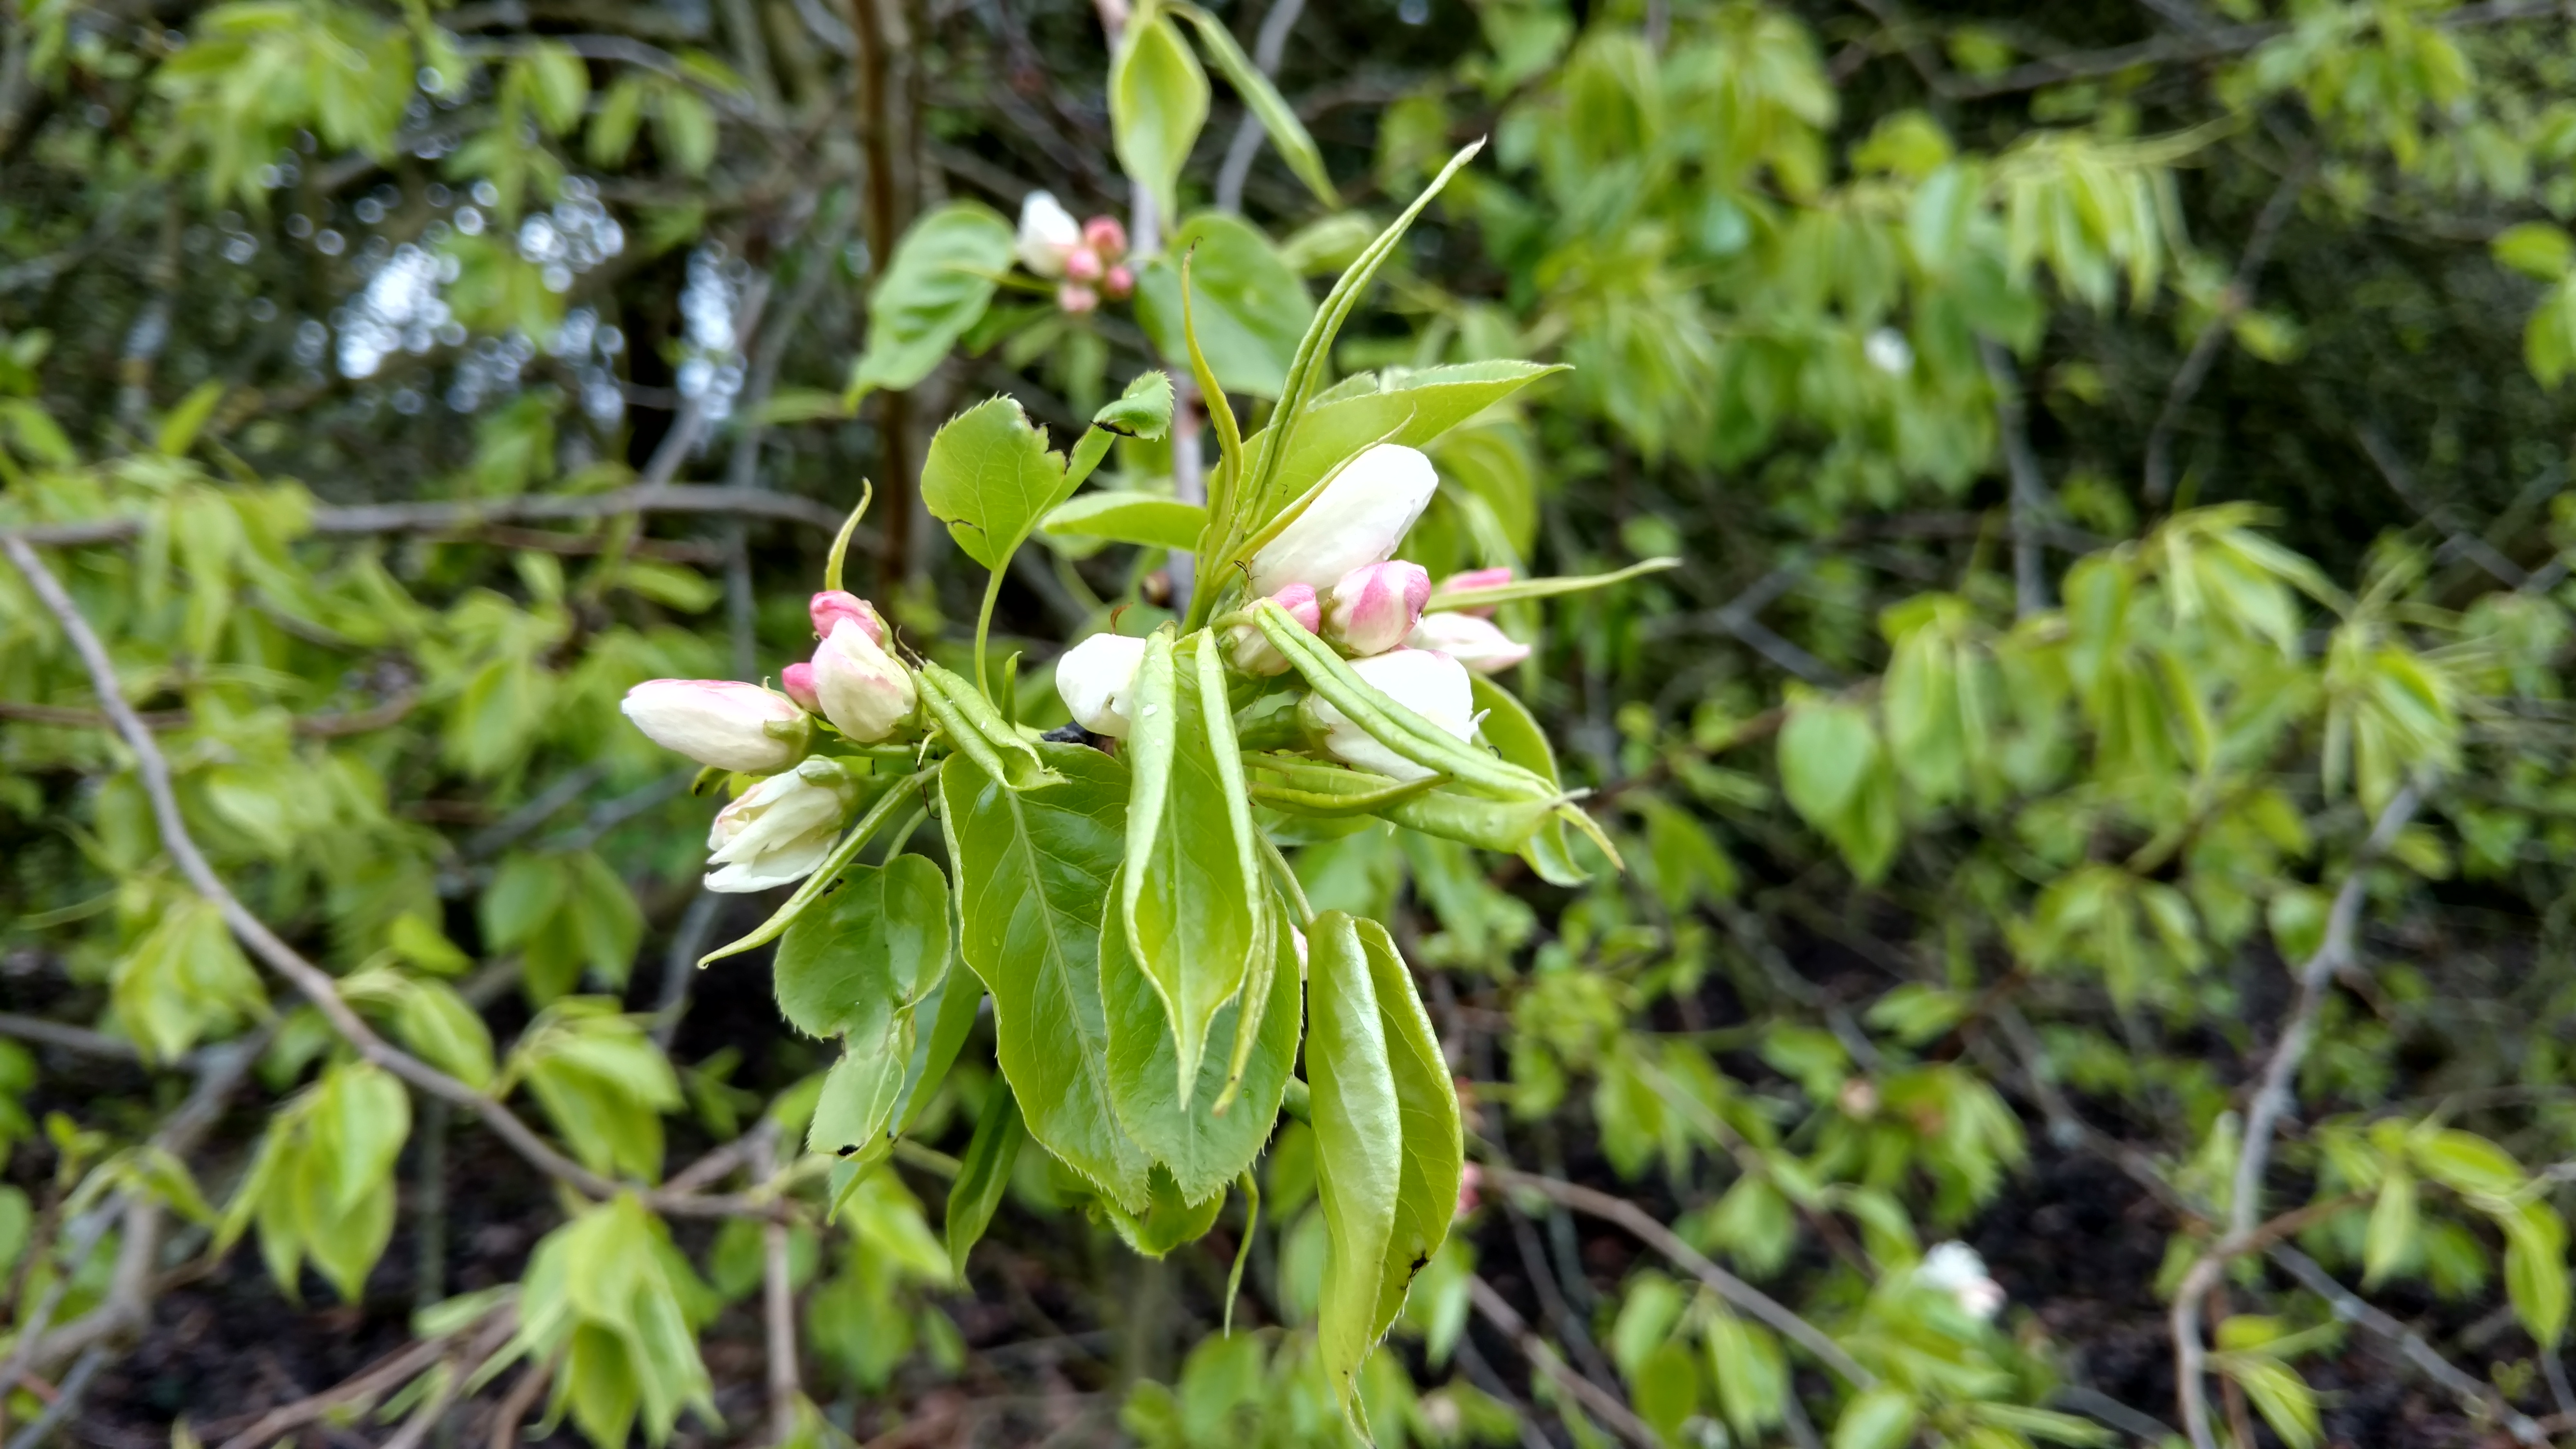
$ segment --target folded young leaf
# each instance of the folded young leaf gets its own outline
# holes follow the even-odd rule
[[[1657,556],[1605,574],[1529,578],[1483,588],[1435,592],[1426,607],[1426,612],[1492,607],[1510,602],[1554,597],[1595,590],[1649,574],[1666,571],[1679,566],[1680,558]]]
[[[1007,1188],[1025,1128],[1014,1093],[1004,1084],[991,1087],[947,1201],[944,1238],[952,1265],[962,1280],[969,1251],[984,1233]]]
[[[974,685],[940,665],[924,663],[918,673],[921,700],[934,721],[962,754],[976,761],[979,768],[1006,781],[1015,791],[1061,783],[1061,777],[1047,766],[1034,743],[1024,737],[992,707]]]
[[[1147,1158],[1117,1124],[1108,1083],[1107,1031],[1100,993],[1098,946],[1114,873],[1121,859],[1128,779],[1118,760],[1086,747],[1048,744],[1035,747],[1064,782],[1036,790],[1012,790],[964,754],[949,757],[941,769],[941,813],[958,897],[962,957],[993,997],[997,1058],[1036,1141],[1132,1212],[1147,1207]]]
[[[1363,1423],[1356,1376],[1384,1329],[1378,1313],[1385,1262],[1396,1235],[1398,1203],[1404,1184],[1403,1116],[1367,953],[1357,922],[1343,912],[1319,914],[1309,932],[1309,1034],[1305,1055],[1316,1160],[1316,1184],[1328,1236],[1317,1319],[1317,1351],[1351,1424]]]
[[[914,1011],[908,1006],[887,1014],[846,1038],[844,1053],[828,1073],[808,1127],[807,1150],[835,1154],[865,1164],[891,1151],[893,1118],[900,1102],[914,1045]]]
[[[1463,1129],[1451,1073],[1407,967],[1384,925],[1363,918],[1355,922],[1383,1028],[1387,1062],[1401,1125],[1401,1170],[1392,1228],[1382,1261],[1374,1323],[1381,1335],[1401,1311],[1407,1289],[1443,1243],[1456,1212],[1463,1169]]]
[[[1190,1091],[1176,1092],[1176,1044],[1156,992],[1116,929],[1104,931],[1100,960],[1101,986],[1108,1027],[1108,1055],[1114,1107],[1127,1134],[1170,1173],[1182,1197],[1194,1202],[1220,1192],[1256,1158],[1271,1134],[1297,1051],[1303,1012],[1294,944],[1283,926],[1268,933],[1273,960],[1246,985],[1246,995],[1226,1004],[1212,1019],[1207,1040],[1242,1042],[1251,1031],[1237,1100],[1216,1111],[1231,1067],[1223,1054],[1203,1053]]]
[[[1274,602],[1261,599],[1249,611],[1252,621],[1315,691],[1390,750],[1428,769],[1452,775],[1461,783],[1504,800],[1557,800],[1561,794],[1549,780],[1461,741],[1363,680],[1350,666]]]
[[[1240,989],[1260,941],[1261,880],[1248,837],[1251,826],[1220,672],[1212,709],[1205,699],[1197,656],[1213,656],[1213,645],[1204,634],[1196,640],[1189,663],[1176,658],[1174,638],[1166,631],[1148,639],[1130,694],[1131,729],[1123,754],[1132,776],[1119,910],[1132,956],[1159,998],[1176,1042],[1175,1085],[1183,1108],[1193,1099],[1211,1019]]]

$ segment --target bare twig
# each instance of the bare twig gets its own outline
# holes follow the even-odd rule
[[[743,490],[718,485],[644,484],[597,494],[536,494],[505,498],[381,504],[315,509],[310,517],[313,534],[331,536],[405,532],[441,533],[463,531],[506,520],[589,520],[644,513],[733,514],[800,523],[830,534],[841,526],[843,515],[811,500],[764,490]],[[44,546],[88,545],[133,538],[142,532],[145,520],[133,514],[70,523],[36,524],[0,532],[4,536]]]
[[[2442,552],[2469,560],[2509,588],[2521,588],[2529,581],[2529,574],[2481,537],[2461,526],[2444,505],[2423,498],[2410,470],[2375,424],[2363,423],[2354,432],[2366,455],[2401,501],[2443,535]]]
[[[2145,446],[2143,495],[2149,503],[2161,505],[2170,496],[2173,484],[2170,450],[2184,412],[2211,370],[2235,320],[2250,303],[2259,273],[2311,175],[2313,166],[2304,160],[2285,175],[2256,218],[2232,280],[2202,328],[2170,386]]]
[[[1241,212],[1242,191],[1265,134],[1258,117],[1247,106],[1220,166],[1214,193],[1216,209],[1231,213]],[[1263,76],[1275,76],[1284,54],[1285,43],[1302,12],[1306,0],[1274,0],[1258,31],[1251,58]]]
[[[773,1443],[782,1446],[792,1443],[797,1430],[802,1396],[795,1322],[795,1290],[791,1275],[789,1228],[775,1219],[764,1227],[764,1321],[768,1362],[767,1377]],[[746,1163],[755,1182],[767,1182],[777,1171],[778,1131],[775,1122],[765,1122],[752,1136]]]
[[[530,1364],[495,1411],[492,1417],[487,1449],[515,1449],[522,1425],[557,1368],[554,1359],[543,1362]]]
[[[571,1159],[550,1145],[504,1104],[384,1041],[339,994],[333,978],[290,946],[236,898],[195,843],[181,812],[166,757],[121,694],[108,650],[51,571],[23,536],[0,535],[0,544],[70,640],[86,666],[100,702],[130,750],[169,855],[194,890],[217,907],[234,935],[257,957],[309,999],[337,1033],[364,1058],[423,1091],[470,1110],[532,1165],[593,1197],[601,1199],[627,1188]],[[766,1209],[739,1199],[698,1198],[648,1191],[644,1199],[662,1211],[685,1215],[725,1215]]]
[[[1529,1362],[1625,1440],[1641,1449],[1662,1449],[1662,1440],[1617,1396],[1569,1368],[1546,1340],[1531,1330],[1515,1309],[1480,1276],[1469,1278],[1471,1301],[1476,1311],[1514,1342]]]
[[[52,1402],[7,1443],[7,1449],[37,1449],[64,1423],[77,1413],[94,1377],[112,1356],[105,1345],[95,1344],[84,1351],[60,1384]]]
[[[0,1035],[87,1054],[136,1061],[142,1059],[139,1049],[129,1040],[93,1030],[16,1013],[0,1012]]]
[[[462,1332],[418,1340],[390,1354],[333,1387],[273,1409],[223,1441],[219,1449],[257,1449],[346,1406],[365,1407],[438,1362]]]
[[[2027,618],[2049,607],[2039,531],[2047,509],[2047,494],[2038,459],[2029,442],[2021,380],[2008,349],[1990,338],[1978,339],[1983,362],[1994,391],[1998,431],[2008,470],[2016,617]]]
[[[2268,1248],[2267,1257],[2305,1287],[2326,1299],[2338,1318],[2352,1322],[2397,1346],[2402,1358],[2456,1396],[2494,1416],[2520,1444],[2539,1446],[2548,1440],[2538,1423],[2508,1404],[2492,1386],[2448,1362],[2419,1335],[2388,1314],[2355,1295],[2296,1247],[2283,1243]]]
[[[1695,1277],[1728,1302],[1800,1345],[1855,1388],[1873,1387],[1879,1381],[1825,1333],[1765,1293],[1717,1266],[1632,1202],[1598,1190],[1562,1180],[1489,1165],[1484,1168],[1487,1180],[1503,1190],[1527,1190],[1621,1227]]]
[[[2307,1051],[2322,1004],[2335,975],[2354,961],[2359,915],[2366,896],[2366,870],[2412,819],[2421,803],[2420,789],[2410,782],[2383,807],[2330,906],[2323,939],[2299,972],[2299,994],[2248,1107],[2243,1140],[2233,1179],[2226,1234],[2192,1265],[2177,1291],[2169,1318],[2176,1354],[2179,1406],[2193,1449],[2215,1449],[2203,1379],[2206,1351],[2202,1339],[2202,1306],[2232,1258],[2261,1247],[2261,1190],[2274,1134],[2293,1102],[2291,1084]]]

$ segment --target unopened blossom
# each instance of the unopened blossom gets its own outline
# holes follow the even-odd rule
[[[1081,243],[1105,262],[1116,262],[1125,256],[1128,245],[1127,233],[1122,223],[1112,216],[1095,215],[1082,224]]]
[[[1227,659],[1236,669],[1252,675],[1275,676],[1290,668],[1289,662],[1257,627],[1245,623],[1229,630]],[[1321,627],[1321,606],[1315,588],[1302,583],[1287,585],[1269,598],[1278,605],[1308,633],[1317,633]]]
[[[1424,614],[1404,642],[1409,647],[1444,652],[1474,671],[1489,674],[1516,666],[1531,655],[1531,646],[1513,640],[1489,620],[1462,610]]]
[[[1470,1162],[1462,1164],[1453,1220],[1464,1220],[1479,1206],[1482,1171],[1480,1164]]]
[[[821,714],[822,711],[815,685],[815,671],[811,662],[800,662],[786,666],[780,673],[780,687],[800,708],[810,714]]]
[[[1363,452],[1340,471],[1304,511],[1251,559],[1251,592],[1271,595],[1292,582],[1328,589],[1353,569],[1389,559],[1436,492],[1438,478],[1428,457],[1417,449],[1397,444],[1379,444]]]
[[[1076,722],[1091,733],[1124,737],[1131,727],[1128,698],[1145,650],[1145,639],[1100,633],[1070,648],[1058,661],[1055,678],[1057,690]]]
[[[711,870],[703,884],[711,891],[736,893],[756,891],[801,880],[821,866],[835,844],[853,795],[846,770],[828,759],[808,759],[795,770],[766,778],[718,812],[709,836]]]
[[[1066,257],[1082,242],[1082,227],[1049,191],[1035,189],[1023,199],[1014,250],[1021,263],[1031,272],[1050,279],[1063,275]]]
[[[1089,284],[1097,284],[1105,275],[1106,265],[1095,251],[1086,246],[1074,248],[1065,258],[1064,275],[1068,281]]]
[[[1399,560],[1364,565],[1347,573],[1333,587],[1324,616],[1324,635],[1355,656],[1376,655],[1402,644],[1420,621],[1431,593],[1430,577],[1420,565]]]
[[[1058,287],[1057,300],[1060,309],[1070,315],[1085,315],[1095,310],[1099,303],[1099,294],[1094,288],[1072,280],[1067,280]]]
[[[1434,590],[1435,596],[1492,588],[1512,583],[1516,572],[1511,566],[1496,566],[1460,572],[1440,581]],[[1484,605],[1455,611],[1485,618],[1492,617],[1495,605]]]
[[[1123,300],[1132,294],[1135,284],[1133,271],[1126,265],[1120,264],[1109,267],[1102,280],[1101,289],[1104,295],[1113,300]]]
[[[882,616],[869,601],[842,590],[817,591],[809,601],[809,615],[817,638],[828,639],[837,623],[845,619],[858,624],[880,647],[887,642],[888,632]]]
[[[1917,1283],[1950,1294],[1965,1312],[1981,1320],[1991,1319],[2006,1300],[2005,1290],[1989,1274],[1983,1259],[1974,1249],[1959,1241],[1946,1241],[1931,1248],[1913,1272]]]
[[[1363,681],[1462,742],[1473,737],[1472,686],[1465,666],[1441,652],[1401,648],[1381,654],[1352,660],[1349,666]],[[1376,739],[1318,693],[1308,695],[1300,707],[1307,724],[1323,737],[1323,749],[1347,764],[1404,781],[1422,780],[1439,773],[1410,760]]]
[[[886,652],[857,620],[842,619],[813,655],[813,687],[822,714],[849,739],[862,744],[883,741],[914,713],[918,696],[910,671]]]
[[[1876,369],[1890,376],[1900,377],[1910,371],[1914,361],[1914,352],[1909,341],[1903,333],[1892,327],[1880,327],[1869,334],[1863,345],[1865,359]]]
[[[733,681],[657,679],[634,686],[624,697],[620,709],[654,742],[708,766],[744,773],[768,773],[787,768],[805,753],[810,729],[803,711],[789,698],[758,685]]]

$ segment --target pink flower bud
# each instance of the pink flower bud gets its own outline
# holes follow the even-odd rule
[[[1228,631],[1228,660],[1240,672],[1261,676],[1272,676],[1283,673],[1290,667],[1289,662],[1254,625],[1242,624]],[[1309,585],[1298,583],[1287,586],[1270,597],[1309,633],[1318,633],[1321,623],[1320,605],[1315,590]]]
[[[886,642],[887,632],[883,619],[871,603],[845,591],[828,590],[815,593],[809,601],[809,615],[818,638],[829,638],[836,624],[845,619],[855,623],[880,647]]]
[[[799,662],[785,667],[781,672],[780,687],[802,709],[810,714],[821,714],[821,709],[815,687],[815,672],[811,663]]]
[[[805,754],[810,726],[793,700],[758,685],[730,681],[659,679],[637,685],[622,699],[621,710],[654,742],[706,765],[737,772],[765,774],[787,768]]]
[[[1516,572],[1508,565],[1459,572],[1440,582],[1435,592],[1439,594],[1477,590],[1505,585],[1513,581]],[[1493,605],[1457,611],[1489,619],[1494,612]]]
[[[1127,252],[1128,240],[1124,227],[1116,218],[1106,215],[1097,215],[1083,224],[1082,241],[1104,260],[1114,261],[1123,257]]]
[[[1070,315],[1087,315],[1097,308],[1100,296],[1093,288],[1071,281],[1065,281],[1058,289],[1057,298],[1060,309]]]
[[[1102,288],[1106,296],[1114,300],[1123,300],[1132,294],[1134,287],[1134,275],[1129,267],[1122,264],[1110,266],[1103,280]]]
[[[861,743],[881,742],[914,713],[918,695],[910,672],[877,644],[856,620],[841,619],[815,654],[813,662],[814,689],[823,715],[849,739]]]
[[[1476,672],[1490,674],[1518,665],[1532,653],[1531,646],[1513,641],[1491,622],[1464,610],[1425,614],[1406,640],[1407,647],[1444,652]]]
[[[1377,655],[1400,645],[1420,621],[1431,592],[1429,575],[1419,564],[1395,561],[1365,565],[1348,572],[1333,586],[1323,632],[1353,656]]]
[[[1078,247],[1066,255],[1064,273],[1068,280],[1087,284],[1096,283],[1104,276],[1105,268],[1100,256],[1089,247]]]
[[[816,758],[802,762],[796,770],[766,778],[718,812],[709,836],[711,870],[703,884],[716,892],[753,892],[803,879],[820,867],[832,852],[854,793],[846,769],[831,760]]]
[[[1456,1203],[1453,1218],[1461,1221],[1475,1211],[1479,1204],[1482,1173],[1480,1164],[1470,1162],[1462,1166]]]

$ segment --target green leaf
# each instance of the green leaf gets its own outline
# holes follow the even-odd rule
[[[1831,1439],[1831,1449],[1898,1449],[1912,1437],[1918,1411],[1912,1397],[1899,1387],[1883,1386],[1860,1392],[1848,1404],[1837,1421]]]
[[[655,104],[656,136],[666,155],[684,175],[702,176],[714,162],[718,140],[716,118],[713,110],[701,97],[673,85],[659,88]]]
[[[1092,417],[1093,426],[1124,437],[1158,440],[1168,432],[1173,414],[1174,392],[1169,375],[1149,368],[1132,379],[1120,397],[1100,407]]]
[[[442,982],[411,980],[396,1010],[395,1028],[408,1049],[478,1091],[489,1090],[495,1075],[494,1045],[487,1024],[469,1002]]]
[[[913,1013],[906,1007],[849,1033],[845,1051],[826,1076],[807,1129],[807,1150],[834,1153],[867,1164],[891,1150],[892,1122],[899,1103],[914,1045]]]
[[[1328,1235],[1317,1321],[1318,1353],[1349,1420],[1360,1423],[1357,1376],[1384,1327],[1377,1315],[1383,1266],[1397,1225],[1397,1206],[1404,1176],[1403,1120],[1367,952],[1355,920],[1341,912],[1319,914],[1309,931],[1309,1031],[1305,1055],[1316,1154],[1317,1188]]]
[[[1517,697],[1486,676],[1478,674],[1471,677],[1471,702],[1481,718],[1479,734],[1505,762],[1524,768],[1553,787],[1562,787],[1550,740],[1533,715]],[[1540,879],[1563,887],[1584,884],[1589,875],[1573,860],[1560,822],[1541,826],[1518,851]],[[1604,849],[1615,860],[1616,852]]]
[[[1185,551],[1195,547],[1208,518],[1205,507],[1147,491],[1103,490],[1080,494],[1051,511],[1040,527],[1052,536],[1087,537]]]
[[[1208,699],[1199,660],[1215,663],[1213,636],[1203,632],[1192,640],[1192,663],[1181,665],[1169,630],[1148,638],[1130,695],[1131,730],[1122,751],[1131,777],[1119,911],[1135,964],[1152,984],[1177,1042],[1176,1087],[1182,1108],[1191,1102],[1212,1017],[1240,991],[1257,951],[1264,951],[1261,871],[1247,838],[1236,845],[1233,818],[1244,795],[1221,672]],[[1239,1167],[1217,1175],[1218,1184],[1230,1181]]]
[[[1027,791],[1011,790],[963,755],[950,756],[941,770],[942,824],[947,836],[962,926],[961,955],[993,997],[997,1060],[1021,1103],[1031,1137],[1132,1212],[1147,1207],[1146,1156],[1118,1126],[1108,1083],[1107,1032],[1100,992],[1098,949],[1110,884],[1122,854],[1127,781],[1124,767],[1099,751],[1069,744],[1036,747],[1065,782]]]
[[[1675,557],[1660,557],[1645,560],[1611,572],[1596,575],[1539,577],[1487,587],[1434,593],[1425,612],[1491,607],[1510,602],[1562,596],[1604,588],[1636,578],[1678,567],[1682,560]]]
[[[2565,231],[2550,223],[2534,221],[2511,226],[2495,236],[2490,245],[2496,260],[2539,281],[2554,282],[2565,277],[2576,264],[2576,241]]]
[[[2322,1441],[2320,1416],[2313,1392],[2293,1369],[2277,1360],[2256,1353],[2213,1355],[2213,1362],[2246,1390],[2257,1410],[2290,1449],[2315,1449]]]
[[[973,685],[940,665],[924,663],[917,675],[920,697],[926,710],[953,746],[988,773],[997,773],[1015,789],[1027,789],[1055,783],[1061,778],[1047,767],[1035,746],[1002,717]]]
[[[951,1263],[962,1280],[971,1246],[980,1239],[1004,1196],[1025,1130],[1016,1097],[1006,1082],[992,1085],[946,1203],[945,1242]]]
[[[1997,1426],[2018,1434],[2076,1446],[2110,1446],[2120,1442],[2118,1436],[2100,1424],[2074,1415],[2017,1405],[1992,1402],[1973,1402],[1966,1407],[1968,1415],[1981,1423]]]
[[[2451,1190],[2467,1195],[2506,1197],[2519,1193],[2527,1183],[2526,1175],[2516,1159],[2483,1137],[2458,1129],[2444,1129],[2432,1132],[2410,1134],[2407,1145],[2419,1169]]]
[[[1130,1213],[1113,1203],[1100,1203],[1115,1230],[1131,1249],[1147,1257],[1161,1259],[1175,1248],[1204,1237],[1224,1205],[1223,1189],[1194,1203],[1183,1196],[1172,1176],[1158,1165],[1151,1171],[1149,1205],[1142,1213]]]
[[[1167,7],[1193,24],[1203,46],[1248,109],[1257,118],[1291,170],[1327,208],[1340,205],[1326,170],[1319,150],[1303,124],[1272,83],[1246,56],[1222,21],[1192,4],[1172,3]]]
[[[1384,925],[1362,918],[1356,925],[1384,1033],[1385,1049],[1401,1127],[1402,1159],[1395,1217],[1381,1268],[1375,1327],[1381,1335],[1400,1312],[1408,1288],[1443,1243],[1456,1213],[1463,1170],[1463,1128],[1451,1072],[1408,969]]]
[[[793,1025],[810,1036],[875,1035],[897,1011],[910,1008],[938,983],[950,954],[949,904],[945,878],[929,858],[908,854],[895,856],[882,867],[851,866],[840,885],[787,928],[774,958],[774,986],[780,1010]]]
[[[1283,923],[1275,923],[1268,935],[1274,962],[1245,988],[1267,987],[1267,996],[1253,1026],[1257,1038],[1248,1053],[1237,1099],[1216,1112],[1229,1070],[1225,1053],[1209,1052],[1201,1058],[1196,1082],[1187,1096],[1176,1090],[1177,1048],[1156,990],[1127,947],[1124,930],[1103,931],[1099,970],[1109,1036],[1108,1054],[1114,1109],[1125,1132],[1171,1175],[1180,1194],[1194,1202],[1220,1191],[1250,1164],[1270,1137],[1296,1056],[1302,1017],[1300,976],[1293,941]],[[1215,1013],[1207,1033],[1210,1041],[1239,1040],[1245,1003],[1239,997]]]
[[[190,391],[164,418],[157,432],[155,447],[165,457],[183,457],[189,452],[225,391],[224,385],[220,379],[209,379]]]
[[[1899,834],[1893,773],[1866,708],[1841,701],[1813,701],[1793,707],[1778,742],[1778,761],[1784,792],[1792,806],[1839,847],[1854,871],[1865,881],[1874,881],[1892,858]]]
[[[1135,7],[1124,28],[1111,64],[1108,89],[1115,152],[1125,173],[1144,188],[1163,217],[1178,217],[1177,185],[1180,172],[1203,126],[1208,110],[1209,88],[1205,72],[1175,26],[1149,0]]]
[[[1296,420],[1286,454],[1277,461],[1268,495],[1283,501],[1298,498],[1357,454],[1382,441],[1421,448],[1540,378],[1567,370],[1564,366],[1500,360],[1442,366],[1411,372],[1371,388],[1315,405]],[[1275,424],[1246,440],[1247,457],[1258,458],[1277,440]],[[1267,511],[1256,521],[1269,522]]]
[[[866,349],[855,366],[847,400],[852,407],[868,390],[912,388],[927,376],[968,328],[984,315],[999,277],[1011,266],[1015,233],[1010,223],[989,208],[975,202],[952,202],[922,217],[907,231],[870,295]]]
[[[2414,1177],[2402,1169],[2393,1169],[2384,1176],[2369,1220],[2365,1239],[2364,1288],[2374,1287],[2418,1253],[2418,1196]]]
[[[920,483],[922,501],[932,516],[945,523],[963,551],[990,570],[999,570],[1036,524],[1061,502],[1066,480],[1064,456],[1048,451],[1046,435],[1028,421],[1017,401],[1005,396],[989,400],[949,420],[933,438],[923,464]]]
[[[1299,341],[1314,317],[1314,305],[1299,274],[1289,266],[1266,236],[1238,216],[1204,211],[1174,230],[1165,253],[1142,267],[1136,291],[1138,319],[1165,357],[1186,356],[1179,259],[1185,252],[1191,257],[1191,316],[1201,350],[1219,383],[1228,391],[1277,398]]]
[[[2503,1268],[2510,1301],[2520,1322],[2544,1351],[2555,1352],[2564,1334],[2571,1306],[2566,1226],[2556,1210],[2543,1200],[2505,1207],[2492,1215],[2507,1239]]]
[[[1762,1431],[1783,1421],[1789,1384],[1786,1363],[1776,1340],[1765,1328],[1743,1321],[1730,1311],[1713,1312],[1704,1331],[1704,1345],[1721,1412],[1739,1437],[1754,1440]],[[1748,1176],[1739,1183],[1756,1181]]]
[[[540,41],[533,43],[517,61],[518,74],[525,77],[526,89],[540,125],[548,135],[561,136],[580,124],[589,93],[589,74],[584,61],[568,47],[559,43]]]

